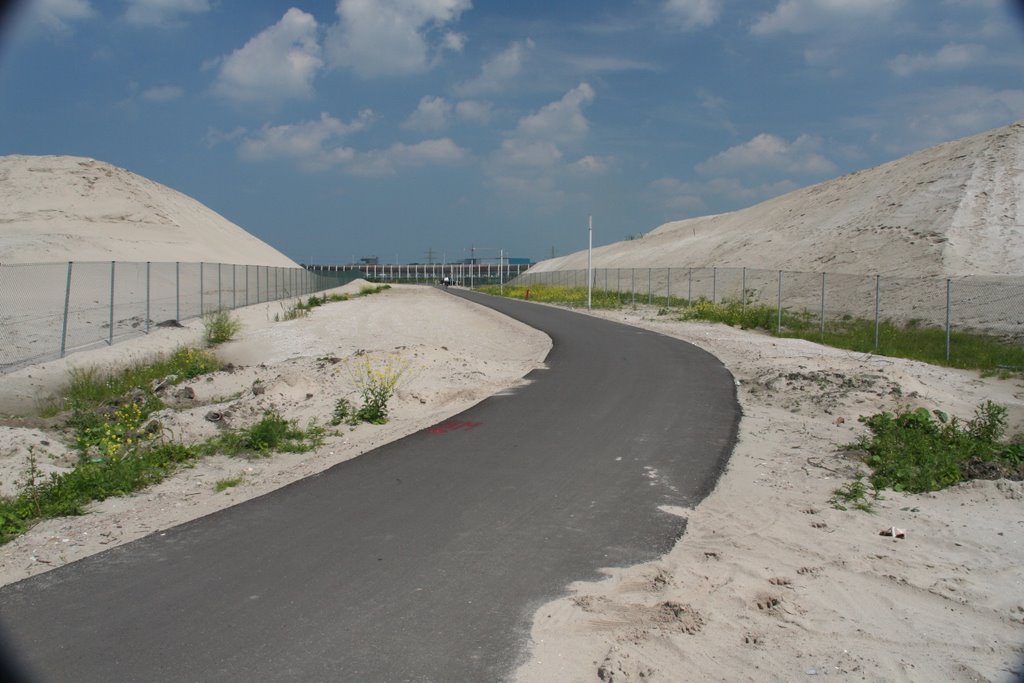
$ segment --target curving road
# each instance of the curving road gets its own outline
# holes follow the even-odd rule
[[[658,510],[661,505],[692,506],[712,489],[734,445],[739,417],[733,378],[717,359],[693,346],[662,335],[560,309],[461,291],[452,293],[482,303],[549,334],[554,343],[545,368],[529,374],[530,384],[491,398],[452,419],[265,496],[1,589],[0,616],[4,643],[30,681],[462,681],[504,679],[525,659],[532,613],[545,602],[564,594],[571,581],[599,579],[599,568],[646,562],[667,551],[685,530],[685,519]]]

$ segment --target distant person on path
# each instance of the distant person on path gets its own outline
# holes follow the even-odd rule
[[[450,283],[450,279],[449,276],[444,276],[442,280],[442,283],[445,288],[449,287]]]

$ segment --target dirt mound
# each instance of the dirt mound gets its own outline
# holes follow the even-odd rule
[[[916,276],[1019,275],[1024,269],[1024,121],[1012,125],[926,149],[897,160],[795,191],[736,212],[667,223],[639,238],[594,249],[594,268],[736,267],[793,271]],[[583,251],[539,263],[531,272],[586,269],[587,253]]]
[[[199,202],[175,190],[118,167],[97,160],[68,156],[33,156],[13,155],[0,157],[0,264],[82,261],[197,262],[297,267],[294,261]]]

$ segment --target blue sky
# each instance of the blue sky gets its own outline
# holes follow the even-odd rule
[[[587,216],[594,215],[595,245],[610,243],[673,220],[743,208],[782,193],[1024,118],[1024,14],[1012,0],[367,0],[272,2],[261,0],[26,0],[5,24],[0,45],[0,154],[67,154],[93,157],[129,169],[194,197],[298,261],[343,262],[369,255],[402,262],[465,258],[475,244],[478,256],[548,257],[585,249]]]

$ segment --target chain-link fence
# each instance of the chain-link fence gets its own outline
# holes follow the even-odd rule
[[[299,268],[209,263],[141,262],[69,262],[57,263],[0,265],[0,373],[28,364],[60,357],[74,351],[147,333],[160,322],[188,320],[215,311],[301,296],[345,284],[359,274],[350,272],[313,272]]]
[[[731,268],[681,268],[617,268],[592,270],[592,289],[616,294],[622,303],[644,303],[669,306],[704,300],[716,303],[734,302],[744,306],[770,307],[776,312],[774,325],[781,331],[788,316],[797,315],[804,321],[815,321],[823,335],[831,329],[837,330],[855,321],[874,325],[875,345],[877,350],[879,330],[885,325],[942,328],[946,333],[946,354],[949,359],[951,334],[956,331],[992,334],[1016,343],[1024,342],[1024,277],[932,277],[912,278]],[[587,287],[587,270],[559,270],[543,272],[526,272],[509,284],[527,286],[538,284],[568,287]]]

